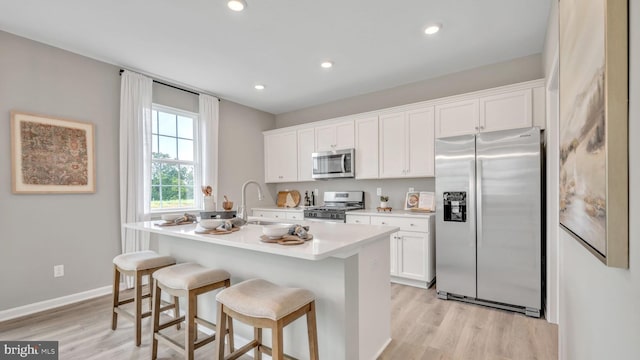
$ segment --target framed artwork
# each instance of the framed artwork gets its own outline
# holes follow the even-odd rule
[[[17,194],[36,193],[95,193],[95,182],[94,128],[93,124],[33,114],[17,112],[11,112],[11,132],[12,186],[12,192]]]
[[[419,204],[419,192],[407,192],[406,194],[405,205],[404,209],[406,210],[417,209]]]
[[[405,205],[404,209],[407,210],[431,212],[435,210],[435,194],[432,192],[427,192],[421,191],[419,192],[407,192],[405,201]]]
[[[628,73],[627,66],[628,46],[627,1],[613,0],[559,0],[560,37],[559,41],[560,147],[560,190],[560,225],[590,252],[608,266],[628,268]]]

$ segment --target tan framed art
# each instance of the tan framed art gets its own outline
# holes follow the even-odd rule
[[[12,180],[12,192],[18,194],[41,193],[95,193],[96,187],[94,141],[94,124],[27,113],[11,111],[11,140]]]
[[[628,0],[559,0],[559,40],[560,146],[560,225],[591,253],[609,267],[628,268],[629,217],[628,212],[628,18]]]

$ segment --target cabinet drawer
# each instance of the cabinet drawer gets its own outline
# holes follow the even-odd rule
[[[402,231],[429,232],[429,224],[428,219],[408,218],[395,217],[377,216],[371,216],[371,224],[378,225],[385,225],[396,226],[400,227],[401,232]]]
[[[355,224],[370,224],[370,216],[362,215],[347,215],[346,219],[346,223]]]
[[[286,217],[286,212],[274,211],[254,210],[253,212],[253,216],[260,217],[278,219],[285,219]]]
[[[304,217],[303,212],[286,212],[286,219],[291,220],[299,220],[299,221],[303,220]]]

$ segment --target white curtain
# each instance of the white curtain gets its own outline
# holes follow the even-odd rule
[[[201,126],[201,137],[200,142],[202,149],[202,162],[201,177],[203,185],[211,185],[214,190],[214,199],[216,199],[217,203],[221,203],[218,197],[218,137],[219,115],[219,102],[218,98],[204,94],[199,94],[199,115]],[[195,193],[199,193],[197,188]]]
[[[142,75],[125,70],[121,75],[120,125],[120,206],[121,224],[150,220],[151,151],[152,90],[152,80]],[[122,253],[148,249],[149,243],[149,233],[121,228]]]

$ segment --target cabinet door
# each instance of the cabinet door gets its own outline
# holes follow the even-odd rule
[[[473,134],[477,132],[479,124],[479,101],[476,99],[468,100],[439,105],[435,105],[435,129],[437,138],[469,134]]]
[[[434,122],[434,115],[433,106],[423,109],[406,112],[406,135],[407,139],[406,158],[406,176],[413,177],[434,177],[435,151]]]
[[[354,148],[355,139],[354,132],[354,124],[353,120],[342,121],[342,122],[315,127],[315,143],[317,152],[344,149]]]
[[[397,276],[399,275],[398,270],[398,253],[397,249],[398,245],[398,233],[394,233],[390,235],[390,274],[393,276]]]
[[[336,131],[335,140],[335,150],[344,149],[350,149],[355,147],[354,122],[352,119],[347,121],[341,122],[335,125],[335,133]]]
[[[479,99],[480,111],[480,131],[482,132],[531,127],[532,125],[532,89],[525,89],[501,94],[483,97]]]
[[[356,179],[373,179],[378,178],[379,148],[378,147],[378,116],[365,118],[355,120],[355,135],[356,139],[355,146],[355,160],[356,171],[355,173]]]
[[[399,231],[398,234],[398,240],[397,250],[399,254],[398,276],[411,279],[427,281],[427,252],[428,234],[424,233]]]
[[[332,124],[323,126],[315,127],[315,148],[317,152],[334,150],[336,143],[336,126]]]
[[[297,135],[295,130],[290,132],[264,135],[265,159],[265,182],[280,182],[297,181]]]
[[[275,211],[255,210],[253,210],[253,216],[258,217],[270,219],[284,219],[286,218],[286,214],[285,212]]]
[[[309,129],[299,130],[297,132],[298,165],[297,170],[298,181],[312,181],[312,154],[315,150],[315,142],[314,129],[310,127]]]
[[[406,145],[405,140],[405,112],[389,114],[380,116],[379,125],[379,158],[379,178],[396,178],[405,176],[406,163],[405,160]]]

